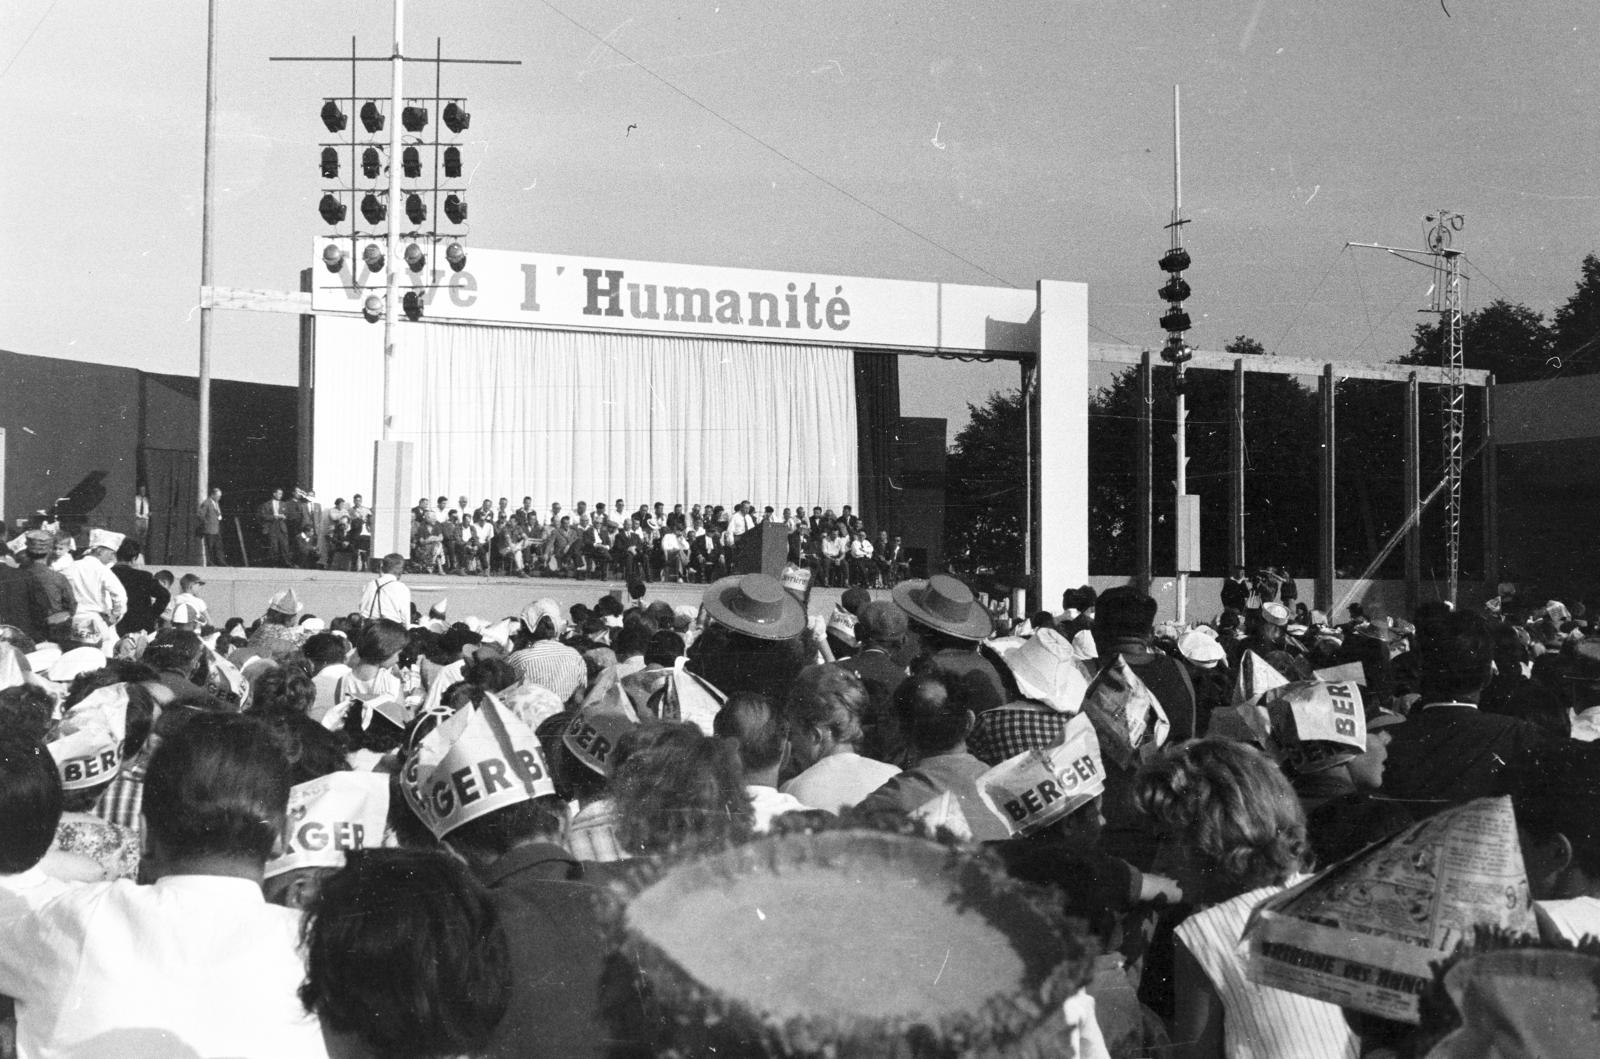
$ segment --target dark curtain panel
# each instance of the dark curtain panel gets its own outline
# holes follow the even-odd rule
[[[857,351],[854,356],[857,411],[857,434],[859,478],[859,514],[868,528],[874,532],[891,524],[895,515],[891,478],[896,429],[900,418],[899,357],[893,354]]]

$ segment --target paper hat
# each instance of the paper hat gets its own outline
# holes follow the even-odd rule
[[[91,528],[89,535],[89,541],[88,545],[89,549],[104,548],[114,552],[118,550],[125,539],[125,535],[101,528]]]
[[[803,601],[809,597],[812,581],[812,571],[808,568],[786,563],[781,573],[780,582],[785,589]]]
[[[56,738],[47,747],[56,763],[64,791],[89,789],[105,784],[115,777],[120,767],[128,704],[128,685],[114,684],[96,690],[68,710],[61,721]]]
[[[1277,602],[1267,602],[1260,609],[1260,616],[1266,623],[1281,627],[1287,626],[1289,621],[1289,612],[1287,607]]]
[[[1091,677],[1076,656],[1071,642],[1055,630],[1047,628],[1022,641],[1016,648],[1001,651],[1002,661],[1012,674],[1022,695],[1029,699],[1042,702],[1061,713],[1075,713],[1080,709]]]
[[[389,780],[386,774],[363,771],[338,771],[291,787],[282,853],[266,862],[264,876],[268,878],[303,868],[343,868],[346,852],[379,847],[384,839],[389,803]]]
[[[1102,754],[1122,769],[1134,767],[1139,756],[1152,752],[1164,744],[1170,730],[1170,723],[1159,701],[1119,653],[1114,662],[1104,668],[1091,684],[1083,699],[1083,710],[1094,724]]]
[[[1105,790],[1104,774],[1095,724],[1081,712],[1070,719],[1060,741],[1050,747],[1034,749],[1001,762],[978,777],[977,784],[982,801],[1006,824],[1012,836],[1031,833],[1053,824],[1085,805]]]
[[[11,539],[6,542],[8,550],[14,554],[20,554],[25,551],[27,544],[27,538],[26,533],[22,533]]]
[[[407,760],[401,775],[401,788],[410,807],[437,838],[494,811],[555,793],[539,742],[533,731],[516,719],[491,694],[481,706],[466,706],[424,738]]]
[[[299,614],[303,606],[293,588],[288,588],[275,593],[270,599],[266,609],[271,612],[289,615]]]
[[[543,721],[564,710],[564,703],[550,690],[540,685],[518,682],[498,692],[502,704],[530,729],[536,730]]]
[[[1316,670],[1312,673],[1316,679],[1328,683],[1350,683],[1366,687],[1365,666],[1360,660],[1339,665]]]
[[[1178,639],[1177,646],[1181,655],[1193,664],[1207,668],[1212,668],[1225,659],[1226,653],[1213,632],[1209,634],[1200,628],[1190,630]]]
[[[1482,798],[1444,810],[1258,904],[1245,926],[1240,948],[1248,948],[1247,974],[1251,981],[1399,1022],[1419,1022],[1419,997],[1434,980],[1434,967],[1482,928],[1523,935],[1538,933],[1510,797]]]
[[[434,618],[443,618],[447,616],[448,612],[448,598],[444,597],[440,599],[429,608],[428,616]]]
[[[54,554],[57,539],[57,535],[51,531],[40,529],[28,530],[23,536],[24,548],[27,555],[35,557],[47,557]]]
[[[1246,650],[1241,658],[1231,704],[1239,705],[1256,700],[1267,691],[1288,684],[1288,679],[1253,650]]]
[[[663,720],[674,720],[694,723],[705,735],[713,735],[713,725],[715,717],[726,700],[726,696],[711,684],[685,668],[687,657],[679,656],[674,662],[674,667],[665,683],[659,714]]]
[[[97,670],[104,667],[106,660],[105,653],[96,647],[83,646],[71,649],[62,653],[51,663],[43,675],[49,680],[59,683],[68,683],[80,675]]]
[[[23,654],[11,643],[0,644],[0,691],[27,683],[29,668]]]
[[[59,645],[52,643],[43,643],[36,646],[34,650],[26,653],[25,657],[31,671],[42,678],[49,679],[47,672],[54,663],[61,658],[63,653]]]
[[[559,637],[566,624],[559,604],[551,598],[542,598],[530,604],[521,611],[520,620],[526,630],[530,633],[534,631],[542,617],[550,617],[555,632]]]
[[[609,776],[611,771],[611,755],[620,736],[638,724],[638,717],[618,681],[615,667],[609,667],[597,677],[595,684],[563,735],[563,743],[570,752],[587,767],[600,774]]]
[[[828,617],[825,629],[826,633],[831,635],[842,642],[850,646],[856,646],[858,641],[856,633],[857,621],[854,616],[843,610],[837,610]]]
[[[1268,729],[1262,744],[1276,760],[1301,772],[1319,771],[1344,762],[1366,751],[1366,720],[1360,688],[1352,683],[1329,684],[1318,681],[1300,681],[1269,691],[1258,704],[1268,719]]]
[[[190,604],[184,602],[174,605],[170,620],[174,626],[193,625],[198,621],[199,616],[197,610]]]
[[[361,716],[361,728],[365,732],[375,721],[380,724],[387,723],[402,731],[407,723],[406,706],[391,695],[379,695],[369,699],[352,699],[330,708],[322,717],[322,726],[331,731],[339,731],[345,726],[347,714],[351,711],[358,711]]]

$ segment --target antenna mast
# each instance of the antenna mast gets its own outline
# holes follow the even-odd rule
[[[1441,399],[1444,421],[1443,450],[1448,578],[1446,599],[1453,605],[1457,602],[1460,573],[1461,500],[1464,463],[1465,402],[1463,341],[1462,337],[1461,250],[1452,247],[1452,235],[1464,229],[1464,216],[1454,211],[1442,210],[1425,218],[1427,249],[1406,249],[1376,244],[1350,243],[1346,245],[1383,250],[1409,261],[1429,267],[1434,273],[1430,310],[1421,310],[1439,315],[1442,333],[1441,366],[1447,376]]]

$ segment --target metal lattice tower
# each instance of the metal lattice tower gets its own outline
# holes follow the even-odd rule
[[[1435,310],[1440,315],[1443,343],[1440,361],[1448,380],[1442,392],[1444,427],[1444,472],[1446,499],[1446,539],[1448,563],[1448,600],[1455,604],[1460,573],[1461,499],[1464,456],[1465,390],[1463,383],[1462,303],[1461,290],[1460,251],[1451,247],[1451,232],[1460,230],[1465,223],[1460,214],[1441,210],[1437,216],[1427,219],[1435,224],[1428,234],[1428,246],[1435,256],[1435,266],[1438,273],[1434,287]]]

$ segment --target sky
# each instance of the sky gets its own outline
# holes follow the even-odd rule
[[[444,91],[469,98],[470,246],[769,269],[1031,287],[1039,277],[1087,282],[1091,341],[1160,347],[1159,269],[1172,202],[1172,90],[1183,89],[1183,185],[1194,345],[1213,350],[1242,333],[1287,356],[1383,361],[1405,352],[1428,295],[1429,272],[1348,241],[1422,246],[1425,215],[1447,208],[1465,216],[1469,310],[1503,297],[1549,313],[1572,292],[1583,256],[1600,248],[1600,114],[1594,82],[1600,8],[1590,0],[1196,0],[1064,0],[958,4],[933,0],[653,0],[650,4],[603,0],[409,0],[405,18],[407,52],[522,61],[520,66],[446,66]],[[0,244],[11,259],[0,288],[0,349],[192,375],[197,356],[207,6],[200,0],[7,0],[0,8]],[[349,91],[349,65],[268,61],[290,55],[388,54],[393,8],[373,0],[218,3],[218,121],[214,275],[219,286],[293,290],[318,234],[320,100]],[[294,318],[217,311],[213,370],[220,377],[293,384],[298,340]],[[903,413],[963,419],[965,404],[1016,382],[1016,367],[902,359]],[[387,66],[364,64],[358,91],[387,96]],[[431,71],[416,67],[407,87],[431,87]]]

